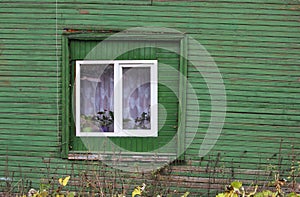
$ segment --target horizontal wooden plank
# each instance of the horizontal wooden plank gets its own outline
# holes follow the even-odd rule
[[[36,125],[55,125],[56,122],[57,124],[57,120],[47,120],[31,119],[30,120],[26,119],[18,118],[18,116],[14,117],[16,118],[10,119],[11,118],[0,119],[0,125],[3,124],[9,124],[23,125],[27,127],[32,127]]]
[[[262,8],[266,10],[271,9],[278,8],[279,5],[286,5],[283,7],[287,8],[290,6],[299,5],[295,2],[290,4],[286,2],[282,2],[276,1],[277,2],[272,1],[268,2],[258,2],[242,1],[244,2],[238,1],[224,1],[224,0],[220,2],[218,1],[195,1],[190,3],[179,1],[164,1],[154,0],[155,4],[161,4],[165,6],[187,6],[185,7],[192,6],[205,6],[203,7],[209,6],[213,6],[213,5],[222,7],[223,8],[238,8],[242,9],[245,8],[249,9]]]
[[[21,97],[36,98],[40,98],[57,99],[61,97],[61,95],[59,94],[48,93],[46,94],[41,94],[37,92],[16,92],[18,93],[14,92],[6,92],[1,94],[1,97],[8,97],[12,98],[17,97]]]
[[[20,151],[21,147],[17,147],[17,150],[14,151],[10,149],[11,150],[1,150],[0,148],[0,155],[3,155],[8,154],[12,156],[27,157],[35,156],[38,157],[43,157],[45,156],[45,152],[41,151],[37,151],[36,148],[36,147],[23,148],[22,151]],[[48,148],[49,154],[47,155],[51,155],[55,156],[55,154],[57,151],[57,149],[54,149]],[[26,172],[26,167],[22,165],[21,169],[23,173],[26,173],[28,177],[28,172]],[[9,169],[11,170],[13,168],[13,164],[11,164]],[[43,177],[37,177],[39,179]],[[0,168],[3,168],[1,165]],[[52,155],[51,153],[52,151]],[[40,168],[39,170],[41,170]],[[32,180],[32,177],[31,178]]]
[[[18,129],[25,130],[32,130],[49,131],[58,131],[58,127],[57,129],[58,124],[45,126],[46,125],[41,125],[38,127],[25,127],[21,125],[23,124],[17,125],[19,124],[13,124],[7,123],[9,124],[4,123],[2,124],[1,125],[1,129],[5,129],[20,130]],[[43,115],[47,114],[47,110],[45,113],[41,113],[37,112],[40,110],[35,110],[38,111],[34,113],[34,111],[30,112],[31,111],[27,112],[26,113],[26,109],[21,109],[23,110],[11,110],[14,114],[15,113],[19,113],[21,116],[23,113],[24,117],[26,114],[41,115]],[[56,113],[58,112],[53,110],[54,112],[48,114],[55,115],[60,115]],[[5,110],[10,111],[8,110],[4,108],[2,113],[5,113]],[[18,111],[17,112],[13,112],[14,111]],[[10,112],[6,112],[7,113],[9,113]],[[44,109],[43,111],[45,111]]]
[[[246,63],[242,63],[242,62],[237,64],[228,62],[222,62],[217,64],[217,65],[219,72],[229,72],[233,73],[237,70],[244,71],[252,71],[257,72],[254,70],[258,70],[263,68],[262,72],[279,73],[296,73],[292,71],[298,71],[300,70],[299,66],[295,65],[284,65],[280,64],[274,65],[264,64]],[[190,74],[194,72],[198,73],[201,71],[211,72],[215,72],[216,68],[214,67],[208,66],[211,64],[205,65],[205,64],[201,66],[196,68],[193,64],[189,64],[188,69]]]
[[[161,9],[165,7],[169,7],[171,9],[175,9],[179,6],[184,7],[191,10],[196,10],[202,7],[209,8],[218,7],[226,9],[230,8],[235,9],[255,9],[259,8],[263,10],[277,10],[281,9],[294,10],[293,8],[297,9],[298,2],[284,2],[280,1],[274,2],[267,2],[269,3],[263,2],[235,2],[233,3],[229,1],[225,2],[213,1],[200,1],[202,2],[196,1],[191,2],[169,1],[164,1],[160,2],[155,3],[165,4],[162,6],[138,6],[142,9],[154,10]],[[58,2],[58,5],[56,5],[55,2],[45,2],[38,5],[31,1],[26,3],[17,1],[13,3],[4,1],[2,6],[9,8],[9,7],[14,8],[26,8],[30,7],[37,8],[57,8],[55,7],[64,8],[70,8],[71,5],[68,2],[70,1]],[[106,9],[109,5],[112,10],[116,7],[126,7],[119,1],[113,1],[105,0],[102,2],[94,1],[90,0],[90,1],[83,3],[72,2],[74,6],[84,5],[89,8],[93,6],[97,8],[97,6],[102,7],[106,6]],[[138,2],[136,1],[122,1],[125,2]],[[108,4],[120,4],[115,6]],[[142,2],[144,1],[139,1]]]
[[[30,56],[28,55],[37,56],[51,56],[56,55],[56,50],[13,50],[15,49],[10,50],[6,49],[7,50],[3,50],[2,53],[3,56],[7,56],[14,55],[21,56],[25,55]]]
[[[38,130],[30,130],[30,128],[26,127],[22,129],[21,127],[17,128],[3,128],[1,127],[0,131],[1,135],[17,135],[32,136],[36,136],[38,134],[39,137],[49,137],[53,138],[57,137],[57,132],[53,131],[49,132],[49,130],[43,130],[41,129],[37,131]],[[15,149],[18,150],[19,148],[19,147]],[[14,147],[9,147],[12,148]],[[4,148],[3,146],[2,148]]]
[[[4,76],[0,78],[2,82],[3,81],[12,83],[17,82],[40,82],[44,83],[48,82],[57,83],[57,79],[56,75],[55,77],[41,77],[37,76],[31,77],[33,76],[29,77],[26,77],[20,76],[16,78],[17,77],[14,77]]]
[[[9,124],[11,121],[11,125],[12,124],[16,123],[16,125],[22,122],[24,122],[20,124],[28,125],[33,124],[40,124],[40,122],[55,124],[58,124],[61,117],[57,114],[50,114],[52,115],[46,114],[34,114],[30,113],[26,114],[18,113],[1,113],[0,111],[0,116],[2,119],[2,123]],[[3,127],[3,129],[0,129],[4,132],[11,132],[10,130],[4,129],[4,124]],[[30,124],[26,124],[26,122],[28,123]],[[19,127],[18,130],[19,132]]]
[[[280,42],[280,40],[275,41],[271,36],[271,39],[270,39],[264,36],[260,37],[259,34],[264,34],[261,32],[267,32],[265,31],[257,31],[255,32],[256,36],[254,35],[248,34],[250,35],[241,36],[237,36],[231,39],[228,38],[226,33],[225,33],[226,37],[225,39],[216,38],[206,39],[207,38],[202,36],[204,35],[191,34],[191,36],[195,39],[197,39],[199,43],[209,51],[212,50],[221,50],[227,47],[235,48],[230,50],[234,51],[242,48],[252,47],[255,50],[260,50],[260,48],[266,48],[265,53],[270,53],[274,48],[274,50],[279,49],[286,50],[286,48],[288,48],[292,50],[292,51],[299,48],[299,44],[296,43],[298,42]],[[223,35],[222,33],[216,34],[209,31],[216,31],[214,30],[206,30],[209,34],[214,35]],[[245,37],[246,36],[246,37],[251,36],[256,42],[251,41],[251,39],[244,39]],[[229,32],[228,34],[229,35],[236,35],[231,33],[230,32],[231,31],[225,31],[225,32]],[[283,32],[284,35],[287,32]],[[193,47],[195,46],[191,45],[189,46]],[[279,38],[280,36],[276,37]],[[268,34],[270,34],[269,31]],[[219,48],[216,47],[218,46]]]
[[[1,97],[0,95],[0,101],[4,103],[28,103],[43,104],[47,104],[56,105],[58,101],[57,99],[53,99],[49,100],[49,98],[45,97],[44,98],[38,97],[34,98],[30,97]],[[57,98],[60,98],[60,96],[57,96]],[[60,106],[60,101],[59,104]]]
[[[249,31],[254,30],[264,30],[267,28],[269,28],[273,26],[261,25],[255,25],[255,26],[244,24],[238,24],[234,25],[230,24],[218,24],[217,27],[215,23],[210,24],[206,23],[202,24],[197,24],[199,25],[198,27],[194,24],[176,23],[172,23],[173,28],[206,28],[229,29],[238,31],[241,30],[245,30]],[[118,21],[123,18],[124,20],[121,21],[121,23],[123,27],[123,28],[137,26],[141,26],[145,25],[145,22],[144,22],[137,20],[130,21],[126,20],[121,16],[119,20],[114,21],[101,21],[101,26],[104,26],[110,28],[114,28],[115,30],[116,25],[120,24],[120,22]],[[87,26],[92,26],[98,24],[99,21],[95,19],[93,20],[88,19],[86,20],[81,19],[77,20],[65,19],[65,23],[75,26],[74,25],[78,26],[84,24]],[[277,31],[283,31],[296,32],[300,30],[297,28],[288,28],[280,26],[274,26],[272,27],[277,29]],[[156,26],[161,26],[161,27],[165,26],[165,22],[157,21],[153,21],[158,25]],[[289,38],[284,40],[288,40],[296,42],[296,39]],[[207,35],[207,37],[213,37],[208,35]],[[109,20],[111,19],[106,19]]]
[[[217,104],[214,106],[218,109],[224,107],[224,105],[232,108],[231,112],[234,112],[234,109],[239,108],[243,109],[252,108],[258,108],[262,110],[266,109],[266,113],[267,113],[273,109],[276,111],[277,110],[282,110],[282,113],[287,112],[287,113],[292,112],[296,109],[299,104],[295,103],[279,103],[267,101],[263,102],[260,101],[254,102],[242,100],[233,101],[231,100],[227,100],[226,103],[222,104]],[[208,99],[206,100],[199,100],[198,104],[200,108],[201,111],[211,111],[211,107],[210,100]],[[196,104],[191,104],[186,108],[191,111],[196,111]],[[237,112],[242,112],[239,110],[237,110]]]
[[[175,22],[173,17],[166,17],[168,16],[166,12],[160,12],[162,13],[166,13],[165,16],[158,16],[154,15],[150,18],[148,18],[149,23],[151,21],[156,22],[160,22],[165,21],[163,22],[183,23],[189,21],[193,24],[198,25],[200,23],[204,23],[204,22],[208,24],[212,23],[223,24],[242,25],[251,24],[255,24],[256,26],[261,25],[267,25],[271,27],[274,26],[279,27],[279,25],[295,27],[299,27],[299,22],[295,20],[296,21],[285,20],[279,21],[281,20],[274,20],[262,19],[264,20],[250,19],[240,18],[234,19],[226,17],[225,16],[224,20],[219,20],[223,18],[219,17],[215,18],[199,17],[192,18],[193,15],[190,12],[190,16],[185,16],[177,15],[176,20]],[[82,15],[77,14],[79,13],[75,13],[71,15],[67,14],[62,15],[67,19],[72,18],[76,20],[84,20],[88,19],[93,20],[93,17],[99,17],[99,13],[95,15],[88,15],[90,14]],[[101,12],[100,16],[105,20],[109,20],[114,21],[121,20],[121,16],[122,17],[130,15],[129,11],[128,10],[127,14],[121,15],[122,14],[118,15],[115,14],[113,15]],[[148,15],[140,15],[136,14],[134,18],[126,17],[130,21],[148,21],[144,20],[149,16],[150,12]],[[10,22],[10,18],[6,18],[9,20]],[[195,22],[200,22],[198,23],[198,24]],[[200,8],[199,11],[201,12]]]
[[[247,125],[243,124],[239,124],[235,123],[237,124],[225,124],[223,127],[223,129],[241,130],[242,131],[248,130],[251,131],[258,131],[262,132],[265,131],[270,132],[274,132],[274,135],[279,134],[283,137],[285,136],[288,137],[294,137],[295,135],[295,133],[293,132],[298,131],[296,130],[300,128],[297,126],[292,127],[280,126],[265,125],[249,124]],[[207,128],[208,124],[203,124],[203,123],[198,126],[201,128]],[[211,128],[214,128],[214,125],[211,125]],[[192,124],[192,129],[195,129]],[[244,130],[240,128],[244,128],[243,127],[245,126]],[[215,122],[214,124],[218,123],[219,122]]]
[[[233,95],[235,96],[227,97],[226,96],[226,100],[230,101],[234,101],[239,102],[239,101],[254,102],[261,102],[266,104],[281,104],[294,105],[298,105],[300,102],[298,99],[290,98],[275,98],[269,99],[269,97],[267,97],[267,95],[263,97],[247,96],[239,95]],[[200,99],[200,100],[203,99],[203,101],[209,101],[210,103],[210,99],[206,98],[203,95]],[[199,102],[190,99],[193,104]],[[190,98],[194,98],[194,94],[193,93],[193,97]]]
[[[273,31],[276,29],[276,32],[295,32],[295,33],[299,31],[299,27],[295,26],[295,24],[283,23],[282,22],[279,26],[277,22],[272,26],[261,24],[263,25],[256,25],[254,26],[250,24],[238,24],[232,25],[232,23],[219,23],[216,27],[215,20],[210,23],[204,23],[190,24],[173,22],[173,28],[183,29],[184,28],[195,29],[200,28],[209,29],[239,31],[263,31],[267,28],[272,27]],[[18,28],[20,29],[28,27],[33,27],[45,29],[46,28],[55,28],[56,23],[54,19],[50,24],[46,27],[41,27],[41,25],[45,23],[41,21],[32,22],[31,19],[29,23],[25,21],[21,24],[20,20],[6,19],[2,20],[3,27]],[[116,29],[116,25],[119,23],[118,29],[122,29],[137,26],[141,26],[146,22],[142,22],[142,20],[135,19],[122,21],[122,27],[118,21],[124,19],[124,17],[120,17],[115,19],[108,18],[104,21],[101,22],[101,26],[104,26],[110,29]],[[69,28],[80,29],[85,29],[92,26],[97,26],[98,22],[97,18],[93,19],[94,20],[88,19],[84,20],[84,19],[73,20],[69,19],[64,19],[64,22],[68,24]],[[149,21],[154,22],[159,26],[163,27],[166,21]],[[280,37],[284,40],[290,40],[291,43],[293,40],[292,38],[288,38]],[[290,26],[291,28],[282,27],[283,25]],[[204,37],[211,37],[211,34]],[[50,20],[46,20],[48,24]],[[259,39],[258,35],[255,39]],[[271,36],[268,40],[272,40]],[[12,24],[9,26],[6,24]],[[273,41],[277,41],[274,38]],[[77,25],[76,27],[73,25]],[[297,36],[296,34],[293,35]],[[267,37],[264,38],[267,39]]]
[[[244,80],[250,79],[258,81],[260,80],[263,81],[269,81],[278,82],[282,81],[289,82],[298,82],[299,78],[299,76],[298,75],[294,76],[283,75],[279,76],[264,74],[250,74],[246,73],[246,74],[230,73],[222,73],[222,77],[225,81],[226,79],[235,80],[241,80],[246,79]],[[208,73],[205,73],[207,77],[206,78],[211,80],[220,78],[220,74],[218,73],[206,72]],[[195,73],[190,73],[189,76],[189,78],[199,78],[199,73],[193,74]]]
[[[18,132],[18,135],[17,135],[13,133],[9,134],[5,134],[1,132],[1,139],[7,139],[9,141],[10,141],[9,139],[14,138],[14,140],[18,141],[22,141],[27,145],[23,148],[25,149],[31,145],[27,144],[26,143],[26,142],[31,141],[41,142],[45,141],[49,141],[49,137],[53,137],[53,135],[43,136],[39,136],[37,132],[33,132],[29,135],[25,135],[20,133],[22,132]],[[10,148],[12,147],[7,147],[8,150],[12,149]],[[55,134],[55,132],[51,133],[54,134]],[[33,148],[32,146],[31,148]],[[37,152],[37,149],[36,150]]]
[[[227,63],[233,63],[237,64],[241,63],[246,64],[252,63],[253,64],[268,65],[269,67],[272,65],[280,65],[284,64],[289,66],[290,65],[297,65],[297,61],[296,59],[292,59],[268,58],[262,58],[248,57],[246,58],[241,56],[239,57],[230,57],[222,56],[216,57],[218,56],[212,56],[214,61],[215,62],[205,62],[207,56],[203,57],[199,56],[191,56],[190,55],[189,60],[192,61],[194,66],[202,68],[200,67],[203,65],[211,65],[214,63],[218,64]]]
[[[228,106],[229,109],[226,112],[226,117],[234,117],[238,118],[239,116],[242,120],[243,117],[248,118],[254,118],[271,119],[278,120],[276,119],[283,120],[290,120],[295,121],[299,120],[299,116],[300,114],[296,110],[276,109],[270,109],[250,108],[236,107],[236,108]],[[211,109],[209,108],[208,108],[207,112],[203,106],[204,109],[200,108],[201,115],[204,117],[209,117],[212,115],[217,118],[218,117],[222,117],[222,113],[220,113],[221,115],[218,116],[218,112],[216,108],[214,112],[208,111]],[[198,111],[193,112],[193,110],[191,110],[187,111],[188,115],[197,115]],[[221,105],[220,109],[224,109],[225,110]]]
[[[219,26],[202,24],[200,28],[204,30],[208,34],[204,36],[198,32],[197,28],[188,30],[190,31],[188,32],[196,38],[201,36],[200,43],[205,44],[215,43],[218,39],[219,44],[227,45],[229,44],[234,46],[237,45],[241,45],[245,42],[248,42],[250,46],[255,44],[252,41],[256,41],[255,45],[270,46],[270,44],[280,46],[285,46],[289,43],[289,47],[292,45],[297,46],[297,33],[299,30],[295,29],[294,33],[285,31],[276,30],[276,32],[268,32],[264,29],[258,30],[244,30],[240,29],[238,34],[235,32],[238,30],[231,28],[225,28],[231,26],[224,26],[223,25],[221,29]],[[59,35],[60,35],[62,31],[60,27],[56,32],[54,25],[48,26],[41,26],[38,24],[35,25],[31,24],[27,24],[27,26],[20,24],[3,24],[2,26],[7,29],[10,28],[17,29],[21,30],[31,28],[33,29],[38,28],[42,31],[53,31]],[[23,38],[25,43],[27,39],[31,39],[37,43],[41,42],[41,39],[44,40],[44,43],[51,42],[51,36],[46,35],[39,39],[35,34],[38,32],[32,32],[25,37],[21,34],[4,34],[4,39],[14,39],[18,38],[21,39]],[[99,30],[99,31],[104,30],[102,26],[78,26],[74,27],[71,24],[67,26],[71,29],[80,29],[84,30],[88,29],[96,31]],[[130,27],[133,25],[121,27],[118,30]],[[115,26],[108,26],[107,29],[115,29]],[[16,41],[12,40],[6,41],[10,43],[15,43]],[[185,29],[180,27],[176,29],[185,31]],[[282,43],[281,39],[286,40]],[[244,32],[244,34],[240,33]],[[235,41],[239,41],[238,43]],[[56,42],[52,42],[54,44]],[[234,40],[235,42],[231,41]],[[265,43],[270,42],[272,43]]]
[[[21,28],[21,26],[15,27],[10,27],[3,24],[5,28],[2,32],[3,32],[3,38],[9,43],[17,43],[13,40],[7,40],[10,39],[23,39],[25,44],[27,39],[35,40],[34,44],[35,43],[47,44],[51,41],[51,37],[57,33],[58,35],[62,34],[60,29],[56,30],[51,26],[44,27],[38,26],[39,31],[31,31],[25,28]],[[219,35],[234,36],[234,40],[239,40],[244,37],[252,36],[256,39],[264,40],[275,41],[274,37],[285,39],[288,38],[297,38],[298,36],[297,32],[293,32],[281,31],[276,30],[276,32],[260,30],[244,31],[239,29],[238,33],[235,29],[217,29],[213,26],[209,27],[205,27],[201,26],[202,29],[206,31],[204,32],[209,35]],[[203,37],[200,33],[201,37],[201,43],[205,44],[209,44],[214,43],[217,38],[213,40],[214,39],[209,40],[209,43],[205,41],[210,38],[207,36]],[[194,38],[200,37],[196,29],[192,29],[188,32],[191,36],[192,34]],[[233,43],[231,40],[231,45],[240,45],[243,43]],[[226,39],[223,39],[222,42],[225,46],[226,42]],[[43,37],[36,37],[40,34],[43,33]],[[254,45],[254,42],[250,42],[251,45]],[[281,46],[285,44],[281,42]],[[273,48],[277,45],[272,45]],[[297,47],[296,43],[290,43],[296,45]],[[256,43],[259,44],[263,44],[265,43]],[[228,38],[227,42],[230,42]],[[97,27],[93,27],[93,29]],[[264,44],[267,46],[271,46]],[[60,39],[60,37],[57,38]],[[43,43],[40,42],[43,41]],[[278,44],[279,43],[273,43]],[[33,43],[28,43],[31,44]],[[255,48],[258,49],[260,48]]]
[[[286,2],[284,0],[284,2],[277,0],[271,0],[267,2],[269,3],[256,1],[246,0],[238,0],[240,1],[232,0],[223,0],[219,1],[213,0],[211,1],[202,1],[200,2],[214,3],[218,2],[223,3],[228,3],[226,4],[233,3],[248,4],[250,3],[259,5],[260,4],[268,4],[287,5],[297,5],[297,3],[296,1]],[[100,3],[105,4],[120,4],[128,2],[129,3],[138,4],[138,2],[145,2],[145,0],[115,0],[117,1],[104,0],[104,1]],[[178,5],[176,4],[186,5],[186,6],[191,4],[195,2],[180,3],[182,2],[178,1],[166,1],[154,0],[154,2],[158,1],[158,2],[162,3],[166,2],[166,4],[173,4]],[[25,4],[29,3],[32,3],[32,0],[27,0],[23,1],[17,0],[13,2],[17,4],[19,3],[28,2]],[[54,1],[52,0],[46,0],[42,2],[45,4],[54,3]],[[99,3],[99,1],[95,0],[91,0],[88,2],[95,4],[95,3]],[[9,3],[10,3],[10,1],[4,1],[2,2]],[[66,0],[65,0],[62,2],[70,2]]]
[[[151,15],[159,18],[166,19],[166,17],[176,17],[176,19],[181,20],[185,18],[189,18],[191,20],[199,19],[203,20],[218,19],[229,19],[227,20],[235,19],[239,19],[239,21],[256,20],[256,22],[271,21],[286,21],[284,22],[294,21],[294,22],[298,21],[297,15],[276,15],[276,11],[275,14],[257,14],[237,13],[233,13],[229,15],[225,13],[212,12],[210,11],[208,16],[206,8],[202,10],[203,6],[200,6],[198,12],[194,11],[185,10],[181,10],[180,14],[179,16],[177,11],[171,10],[167,12],[160,12],[155,9],[152,10],[146,9],[141,12],[135,13],[135,16],[147,16]],[[95,7],[90,7],[83,9],[74,9],[58,8],[58,13],[64,13],[63,16],[67,18],[70,15],[74,15],[86,17],[93,17],[105,15],[112,16],[131,16],[132,12],[131,13],[130,7],[118,7],[114,8],[110,6],[109,10],[104,4],[102,9],[95,9]],[[38,15],[40,19],[52,19],[56,17],[56,13],[49,9],[47,13],[39,11],[31,10],[31,13],[24,8],[18,12],[19,7],[17,7],[13,10],[7,7],[3,12],[6,14],[1,17],[4,18],[20,18],[22,15],[22,18],[35,19]],[[14,14],[14,12],[23,13],[19,15]],[[116,13],[112,14],[112,10],[116,10]],[[61,15],[57,17],[60,19]],[[80,13],[84,11],[84,14]],[[2,10],[0,8],[0,13]],[[22,6],[22,4],[19,5]]]
[[[232,113],[228,112],[229,114],[230,115],[226,116],[225,123],[226,124],[236,124],[234,123],[240,124],[244,124],[243,128],[246,130],[249,124],[250,125],[254,125],[269,126],[267,125],[276,126],[284,126],[288,127],[291,126],[295,127],[299,126],[298,120],[299,122],[300,117],[296,118],[293,119],[287,116],[284,118],[273,119],[272,116],[255,114],[236,113]],[[192,125],[193,122],[201,121],[200,124],[204,122],[205,121],[209,121],[210,119],[209,120],[210,117],[205,118],[207,117],[200,116],[200,118],[197,118],[189,117],[188,125]]]
[[[59,145],[53,141],[46,140],[42,141],[36,141],[32,140],[31,139],[30,144],[26,145],[29,146],[35,146],[38,150],[38,147],[43,147],[44,150],[48,148],[45,147],[56,147]],[[3,147],[8,146],[25,146],[23,145],[29,142],[27,141],[18,140],[4,139],[0,139],[0,141]]]

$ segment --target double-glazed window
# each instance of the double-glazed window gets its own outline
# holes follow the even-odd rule
[[[76,61],[76,100],[76,136],[85,136],[134,137],[157,137],[158,133],[158,124],[157,120],[158,114],[158,106],[157,91],[158,87],[157,76],[157,60],[119,60],[114,61],[92,60],[86,60],[84,61]]]

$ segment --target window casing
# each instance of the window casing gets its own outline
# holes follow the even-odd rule
[[[97,60],[86,60],[82,61],[76,61],[76,77],[75,106],[76,136],[119,137],[158,137],[158,106],[157,92],[158,87],[157,78],[157,60],[117,60],[113,61]]]
[[[61,154],[62,158],[77,159],[85,158],[87,153],[95,153],[99,156],[99,151],[105,151],[100,155],[111,154],[106,147],[102,150],[90,146],[90,144],[105,144],[108,142],[130,151],[147,153],[164,157],[164,155],[170,156],[176,154],[178,159],[183,160],[184,156],[183,152],[185,145],[185,118],[186,94],[185,81],[182,76],[186,76],[187,70],[187,61],[186,57],[187,49],[187,36],[180,34],[167,36],[160,34],[151,34],[146,37],[144,33],[133,37],[123,37],[117,38],[111,42],[102,42],[108,36],[100,34],[96,35],[82,32],[77,34],[73,34],[65,33],[62,38],[62,91],[61,148]],[[76,88],[76,61],[85,59],[94,60],[112,60],[108,62],[116,60],[132,60],[136,61],[153,60],[158,60],[159,66],[157,66],[158,78],[159,83],[157,96],[159,105],[158,120],[158,137],[112,137],[104,138],[100,136],[90,137],[80,136],[76,136],[76,124],[75,120],[76,112],[74,100]],[[179,76],[175,75],[166,74],[164,65],[168,65],[183,74]],[[124,47],[127,49],[132,46],[136,49],[124,53]],[[175,89],[167,89],[163,84],[171,84],[170,87],[174,85]],[[104,49],[105,53],[93,53],[96,51],[101,51]],[[166,148],[162,147],[167,143],[171,146]],[[178,92],[178,95],[173,94],[172,92]],[[160,147],[165,148],[162,152]],[[98,47],[100,42],[102,47]],[[116,150],[112,149],[112,154]]]

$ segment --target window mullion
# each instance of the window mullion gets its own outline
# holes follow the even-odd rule
[[[122,116],[123,112],[122,111],[122,99],[123,101],[122,92],[122,86],[123,88],[122,79],[122,69],[119,63],[115,61],[114,66],[114,127],[115,133],[119,133],[122,132],[122,124],[123,126]]]

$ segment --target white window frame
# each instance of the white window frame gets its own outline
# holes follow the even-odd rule
[[[80,60],[76,62],[76,77],[75,81],[76,89],[75,97],[76,103],[75,110],[75,114],[76,136],[81,137],[158,137],[158,79],[157,68],[158,64],[157,60],[112,60],[114,61],[106,60]],[[114,132],[81,132],[80,119],[80,67],[83,65],[101,65],[105,65],[114,64]],[[123,121],[122,112],[123,108],[122,97],[123,94],[122,89],[122,68],[126,67],[150,67],[150,82],[151,108],[150,119],[151,129],[123,129]]]

